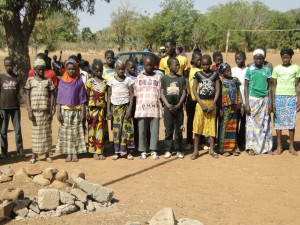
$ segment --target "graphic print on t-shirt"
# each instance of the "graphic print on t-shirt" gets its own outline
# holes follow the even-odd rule
[[[167,87],[167,95],[179,95],[180,89],[179,91],[178,83],[174,81],[175,82],[170,83],[170,85],[171,86]]]
[[[14,81],[5,80],[3,84],[3,89],[8,90],[16,90],[17,83],[18,82]]]

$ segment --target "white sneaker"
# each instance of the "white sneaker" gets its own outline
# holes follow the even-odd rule
[[[176,154],[178,158],[183,159],[184,158],[184,154],[183,153],[178,151]]]
[[[151,153],[151,157],[155,160],[158,160],[159,158],[158,154],[154,151]]]
[[[164,155],[165,160],[166,159],[171,157],[172,156],[171,152],[167,151],[166,151]]]
[[[141,160],[145,160],[147,157],[147,156],[146,152],[142,152],[140,158]]]

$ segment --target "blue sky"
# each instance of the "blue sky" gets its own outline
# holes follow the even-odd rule
[[[90,27],[93,33],[95,32],[109,26],[111,21],[110,16],[112,12],[118,8],[125,0],[111,0],[111,4],[101,0],[96,0],[95,10],[95,14],[92,16],[84,12],[80,12],[78,15],[80,19],[80,27],[79,25],[80,32],[83,27]],[[160,6],[159,6],[162,0],[129,0],[134,7],[139,11],[143,13],[146,11],[152,16],[155,13],[161,10]],[[300,7],[300,0],[262,0],[262,2],[267,5],[270,9],[277,10],[283,12]],[[217,5],[221,3],[226,3],[231,1],[229,0],[195,0],[195,9],[199,10],[201,13],[205,13],[209,7]]]

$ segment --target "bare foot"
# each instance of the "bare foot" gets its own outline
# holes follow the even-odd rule
[[[71,162],[72,160],[72,155],[69,154],[65,160],[65,162]]]
[[[77,154],[73,154],[72,159],[73,162],[78,162],[79,160],[77,156]]]
[[[271,150],[266,153],[269,155],[274,155],[273,150],[272,152]]]
[[[297,150],[296,152],[295,149],[291,148],[290,148],[289,151],[292,155],[297,156],[298,156]]]
[[[282,147],[277,147],[277,148],[274,152],[275,155],[280,155],[281,154],[283,150],[282,151]]]

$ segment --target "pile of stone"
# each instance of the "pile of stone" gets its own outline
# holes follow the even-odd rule
[[[8,177],[7,181],[12,180],[14,185],[26,182],[34,182],[43,186],[49,186],[48,188],[40,189],[38,191],[38,196],[33,198],[25,197],[23,189],[17,188],[7,188],[2,191],[0,198],[0,221],[13,218],[17,219],[45,217],[50,216],[60,216],[72,213],[79,210],[87,212],[101,211],[110,206],[113,199],[114,192],[110,189],[97,184],[90,183],[85,180],[85,175],[81,170],[77,169],[70,172],[69,174],[64,170],[59,171],[53,168],[48,168],[43,171],[33,170],[39,168],[35,165],[31,165],[26,168],[22,168],[14,173],[8,165],[0,168],[1,173],[0,177],[1,181]],[[62,187],[68,187],[65,191],[61,191]]]
[[[158,212],[152,217],[150,221],[147,222],[147,224],[152,225],[204,225],[203,223],[197,220],[195,220],[187,218],[183,218],[176,220],[174,213],[172,209],[173,208],[164,208]],[[138,222],[127,222],[126,225],[142,225],[142,223]]]

